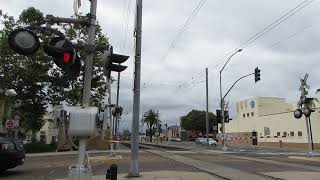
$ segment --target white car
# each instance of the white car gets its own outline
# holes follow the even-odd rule
[[[196,143],[198,144],[202,144],[202,142],[206,141],[206,138],[204,138],[200,137],[196,139]]]
[[[171,141],[176,142],[181,142],[181,139],[179,138],[172,138]]]
[[[209,145],[212,146],[216,146],[217,144],[217,143],[213,138],[209,138]],[[204,141],[201,142],[201,145],[205,146],[207,144],[207,140],[208,139],[204,138]]]

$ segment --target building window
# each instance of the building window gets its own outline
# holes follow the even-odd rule
[[[278,138],[281,134],[280,132],[277,132],[277,133]]]
[[[249,117],[249,113],[247,113],[247,117]]]
[[[298,136],[302,136],[302,131],[298,131]]]
[[[283,132],[283,137],[286,137],[287,136],[287,132]]]
[[[294,136],[294,132],[292,130],[290,133],[290,136]]]
[[[254,116],[254,112],[251,112],[251,116]]]
[[[245,117],[245,114],[243,114],[243,117]]]

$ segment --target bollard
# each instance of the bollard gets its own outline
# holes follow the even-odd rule
[[[117,180],[117,170],[118,168],[116,164],[112,164],[108,170],[107,168],[106,180]]]

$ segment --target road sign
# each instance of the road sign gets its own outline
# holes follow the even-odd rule
[[[11,129],[14,128],[14,120],[7,120],[6,123],[7,124],[5,124],[7,129]]]

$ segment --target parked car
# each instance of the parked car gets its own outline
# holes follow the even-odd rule
[[[23,148],[23,144],[13,139],[7,138],[0,138],[0,172],[2,172],[8,169],[10,169],[23,164],[25,160],[25,153]]]
[[[179,138],[171,138],[170,141],[177,142],[181,142],[181,139]]]
[[[24,141],[23,139],[23,144],[28,144],[32,142],[30,139],[25,139]]]
[[[197,143],[195,144],[201,144],[204,140],[205,142],[205,138],[201,137],[198,137],[195,142]]]
[[[209,145],[214,146],[218,145],[217,144],[217,143],[213,138],[209,138]],[[204,141],[201,142],[201,145],[204,146],[207,144],[207,140],[208,139],[204,138]]]

